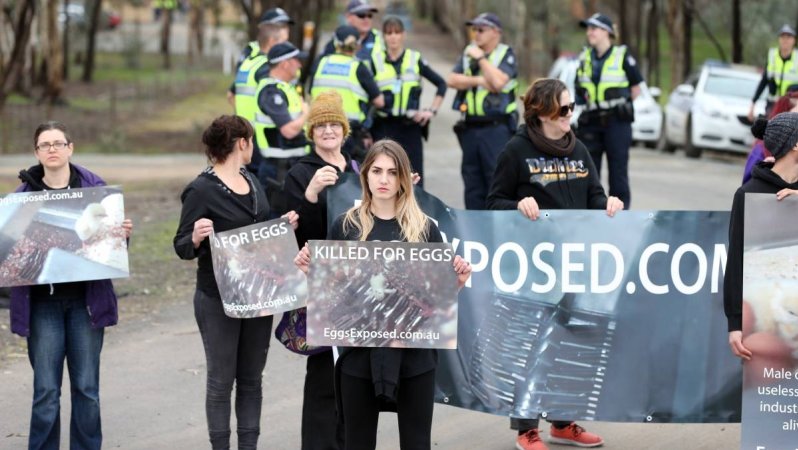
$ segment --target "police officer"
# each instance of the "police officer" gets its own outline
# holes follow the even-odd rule
[[[798,85],[798,52],[795,48],[796,40],[796,30],[785,23],[779,31],[779,47],[769,48],[766,69],[752,99],[748,114],[748,119],[753,122],[754,118],[754,107],[766,86],[768,90],[766,113],[768,116],[776,100],[785,95],[791,86]]]
[[[589,47],[585,48],[580,56],[580,63],[575,79],[576,103],[585,107],[578,121],[577,137],[587,146],[595,165],[597,173],[601,174],[602,156],[606,152],[609,174],[609,195],[620,198],[627,210],[632,202],[628,176],[629,151],[632,140],[631,124],[635,118],[632,102],[640,93],[639,84],[644,81],[636,65],[636,62],[624,45],[613,45],[612,40],[615,36],[612,21],[605,15],[598,13],[580,22],[581,26],[587,29],[586,34]]]
[[[367,2],[363,0],[351,0],[347,6],[345,16],[347,24],[355,28],[358,32],[358,38],[360,47],[355,56],[362,61],[370,64],[374,56],[384,53],[384,44],[380,32],[372,27],[373,16],[378,13],[378,9]],[[323,55],[333,54],[336,50],[333,38],[324,47]]]
[[[389,138],[399,142],[408,155],[413,171],[421,177],[418,185],[423,187],[423,150],[422,137],[428,130],[429,121],[437,112],[447,88],[445,80],[426,63],[419,52],[404,48],[405,29],[402,21],[396,17],[389,17],[384,21],[382,30],[386,45],[385,54],[375,56],[374,65],[376,70],[375,79],[385,99],[385,107],[377,112],[372,129],[374,140]],[[430,106],[422,109],[420,103],[422,89],[421,82],[422,78],[426,78],[438,88]]]
[[[228,92],[228,99],[236,108],[236,113],[253,122],[255,104],[254,93],[259,80],[268,76],[269,66],[266,62],[266,55],[271,47],[276,44],[287,41],[289,37],[289,26],[295,23],[282,8],[273,8],[268,10],[262,15],[258,25],[258,39],[247,44],[238,59],[236,77]],[[239,105],[241,101],[251,103],[250,107]],[[243,114],[238,110],[244,110]]]
[[[264,187],[275,217],[287,212],[283,192],[284,181],[288,170],[295,161],[311,151],[303,129],[307,116],[308,107],[291,82],[295,78],[302,59],[306,58],[307,54],[300,51],[290,42],[283,42],[272,47],[267,55],[271,67],[269,77],[260,81],[256,93],[258,108],[254,125],[257,147],[264,159],[259,171],[259,179],[266,181]]]
[[[452,107],[461,111],[462,119],[454,127],[463,153],[461,171],[465,187],[465,209],[486,209],[485,200],[489,191],[498,156],[514,132],[517,124],[517,66],[513,50],[501,42],[502,30],[500,19],[494,13],[483,13],[465,24],[472,27],[475,39],[465,49],[447,80],[447,85],[459,91]]]
[[[317,98],[320,93],[329,90],[335,90],[341,95],[345,112],[350,123],[351,134],[344,144],[344,151],[357,161],[362,162],[371,137],[368,131],[371,125],[372,108],[384,108],[384,99],[367,64],[354,57],[359,47],[358,32],[353,26],[345,25],[337,28],[334,37],[336,53],[319,57],[311,71],[310,92],[312,99]]]

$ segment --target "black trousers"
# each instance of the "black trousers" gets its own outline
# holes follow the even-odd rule
[[[396,119],[388,118],[386,119],[376,119],[372,128],[372,134],[375,141],[386,138],[394,140],[402,146],[407,153],[413,171],[418,173],[422,177],[418,185],[423,188],[424,179],[422,127],[416,123],[408,119]]]
[[[213,449],[228,449],[230,437],[231,395],[235,383],[235,410],[239,449],[256,449],[260,429],[262,394],[262,377],[270,341],[273,316],[244,319],[231,318],[225,315],[221,299],[197,290],[194,299],[194,311],[204,346],[207,366],[206,413],[210,443]]]
[[[606,124],[598,123],[588,123],[577,128],[577,136],[586,146],[593,160],[596,169],[597,175],[601,176],[602,162],[602,156],[606,154],[609,176],[609,191],[608,195],[617,197],[624,202],[624,209],[629,209],[631,204],[631,193],[628,172],[628,164],[632,139],[632,132],[631,123],[612,117],[607,120]]]
[[[511,429],[518,430],[520,435],[521,432],[525,432],[531,429],[538,428],[539,426],[539,419],[529,419],[511,418]],[[549,421],[557,428],[564,428],[569,425],[572,421]]]
[[[334,364],[332,350],[309,356],[307,361],[303,401],[301,435],[301,450],[343,450],[343,443],[344,431],[338,420],[334,381]]]
[[[397,414],[401,450],[429,450],[431,446],[431,432],[435,379],[435,371],[431,370],[423,374],[408,378],[402,378],[398,387]],[[347,375],[342,373],[340,382],[344,421],[346,450],[375,450],[379,413],[379,403],[376,397],[372,380]]]

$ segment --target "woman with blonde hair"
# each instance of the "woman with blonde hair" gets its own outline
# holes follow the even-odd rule
[[[336,364],[338,402],[344,423],[346,449],[374,449],[376,445],[377,425],[380,410],[386,405],[397,412],[401,449],[429,449],[431,445],[431,430],[437,351],[432,349],[362,348],[339,348],[340,356]],[[360,177],[362,189],[361,203],[337,218],[331,226],[327,238],[334,240],[425,242],[442,242],[442,236],[436,226],[421,210],[414,196],[410,162],[404,149],[393,140],[380,140],[371,147],[360,170]],[[457,255],[453,262],[460,289],[471,274],[471,265]],[[305,245],[294,261],[306,274],[310,261],[310,250]]]

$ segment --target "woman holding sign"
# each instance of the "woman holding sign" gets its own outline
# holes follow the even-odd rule
[[[498,160],[487,201],[488,209],[501,210],[517,209],[530,220],[537,220],[542,209],[604,209],[610,218],[623,208],[623,202],[616,197],[606,196],[591,157],[585,145],[575,137],[570,125],[574,104],[564,83],[554,79],[539,79],[530,86],[523,98],[525,123],[507,143]],[[603,444],[602,438],[587,431],[572,421],[553,421],[549,438],[551,442],[586,447],[595,447]],[[512,419],[511,427],[518,430],[517,448],[525,450],[546,450],[546,446],[539,437],[538,419]]]
[[[798,112],[785,112],[767,120],[759,118],[751,128],[753,135],[762,140],[776,162],[761,162],[753,167],[751,179],[738,189],[734,195],[729,226],[729,250],[724,280],[724,307],[727,318],[729,335],[728,341],[733,354],[744,360],[754,362],[744,365],[746,372],[755,377],[761,377],[761,370],[753,372],[752,368],[764,366],[777,367],[794,367],[795,341],[787,342],[772,332],[754,330],[755,319],[761,320],[762,316],[754,319],[752,306],[743,299],[743,261],[745,193],[775,194],[777,201],[791,195],[798,195]],[[792,320],[788,311],[777,315]]]
[[[431,445],[431,432],[435,371],[437,364],[437,351],[427,349],[362,348],[340,348],[341,354],[335,367],[339,377],[338,401],[343,415],[346,449],[375,449],[378,418],[381,407],[387,404],[398,412],[400,443],[402,449],[429,449]],[[352,208],[333,222],[327,239],[338,240],[428,242],[442,242],[442,237],[436,226],[421,210],[414,197],[410,163],[406,153],[399,144],[390,140],[382,140],[375,143],[368,152],[360,172],[362,191],[361,204]],[[459,289],[463,286],[471,274],[471,265],[457,255],[453,261]],[[310,261],[310,249],[305,245],[294,260],[306,274]]]
[[[203,133],[202,140],[206,148],[205,153],[211,165],[186,187],[181,196],[183,204],[180,221],[174,241],[175,251],[181,259],[198,259],[196,290],[194,298],[195,316],[203,342],[207,365],[206,414],[210,441],[213,449],[228,449],[230,444],[231,393],[235,382],[236,388],[235,410],[237,422],[238,444],[240,449],[256,449],[260,427],[262,393],[261,382],[269,345],[273,316],[239,319],[230,318],[224,313],[222,301],[214,275],[209,239],[211,233],[230,230],[265,221],[269,219],[269,205],[259,184],[252,179],[244,166],[250,162],[253,150],[253,129],[249,122],[238,116],[220,116]],[[295,229],[299,215],[291,211],[284,215]]]
[[[70,377],[71,393],[70,446],[74,448],[99,449],[102,443],[99,396],[99,377],[100,359],[105,327],[116,325],[118,317],[117,299],[110,279],[92,281],[26,286],[11,288],[11,326],[14,333],[27,338],[29,359],[34,372],[34,392],[29,437],[29,448],[58,448],[60,441],[60,397],[64,360],[66,359]],[[70,163],[74,147],[65,126],[57,122],[46,122],[37,128],[34,135],[34,155],[40,163],[19,173],[23,183],[16,192],[47,191],[105,186],[106,184],[99,176],[80,166]],[[129,238],[132,232],[132,222],[126,218],[121,224],[125,237]]]

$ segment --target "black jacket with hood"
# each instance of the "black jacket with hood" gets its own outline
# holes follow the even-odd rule
[[[554,156],[538,149],[528,136],[527,125],[521,124],[516,133],[507,143],[498,160],[487,202],[488,209],[497,210],[516,209],[519,201],[530,196],[535,199],[540,209],[606,209],[607,199],[591,157],[583,143],[577,139],[574,148],[570,155],[564,157]]]
[[[286,176],[284,190],[287,200],[288,210],[295,210],[299,215],[299,221],[296,233],[298,243],[301,248],[309,240],[317,239],[322,240],[327,238],[327,203],[326,199],[327,189],[321,190],[316,203],[309,202],[305,197],[305,191],[317,170],[325,166],[334,167],[339,176],[341,172],[339,168],[325,161],[315,151],[302,158],[293,165]],[[352,162],[347,154],[343,153],[346,161],[345,172],[356,172]]]
[[[744,239],[745,193],[767,193],[774,194],[785,188],[798,189],[798,183],[788,183],[772,171],[773,163],[766,163],[762,162],[753,168],[751,179],[735,191],[729,225],[729,244],[727,260],[724,278],[724,308],[728,323],[728,332],[742,330],[743,253]]]

